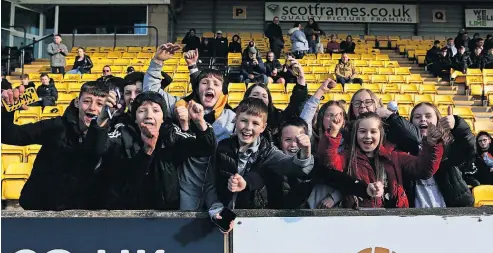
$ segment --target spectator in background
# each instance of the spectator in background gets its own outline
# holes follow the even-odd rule
[[[475,33],[473,36],[473,38],[469,40],[468,45],[470,51],[472,51],[477,47],[477,43],[480,38],[480,34],[479,33]]]
[[[37,102],[31,105],[46,107],[44,106],[51,106],[56,105],[56,102],[58,98],[58,92],[54,82],[52,78],[51,80],[47,74],[43,74],[40,76],[41,84],[37,89],[37,94],[40,101]]]
[[[23,74],[20,76],[21,84],[22,85],[27,89],[28,88],[35,88],[35,86],[34,82],[30,81],[29,76],[28,74]]]
[[[467,70],[468,67],[472,65],[472,63],[471,59],[469,55],[466,51],[464,46],[462,46],[459,48],[459,52],[454,56],[453,61],[454,66],[453,67],[455,70],[460,71],[465,74],[466,74]]]
[[[336,78],[337,82],[342,84],[343,88],[345,84],[346,83],[357,83],[362,84],[363,80],[359,78],[356,78],[357,74],[355,67],[352,63],[349,57],[348,53],[343,53],[339,62],[336,66],[335,70]]]
[[[203,38],[202,43],[200,47],[199,52],[200,57],[212,57],[214,54],[214,47],[210,42],[208,38]]]
[[[304,31],[306,37],[309,45],[309,53],[318,53],[317,48],[317,44],[319,41],[319,37],[323,32],[319,27],[318,23],[315,21],[313,17],[312,16],[309,20],[308,24],[305,26]]]
[[[432,48],[428,50],[425,59],[425,64],[428,65],[432,65],[437,58],[441,50],[440,46],[440,42],[439,40],[435,40]]]
[[[465,29],[461,29],[455,39],[454,38],[454,43],[456,47],[457,48],[461,46],[464,46],[466,49],[466,51],[474,50],[469,48],[469,40],[470,40],[468,35]]]
[[[79,47],[77,51],[78,55],[75,59],[72,70],[71,70],[66,73],[71,74],[80,74],[91,73],[91,70],[93,66],[93,64],[89,56],[85,54],[85,50],[83,47]]]
[[[493,48],[491,48],[487,51],[489,52],[484,56],[484,68],[487,69],[493,69]]]
[[[272,23],[268,26],[264,33],[267,38],[269,38],[270,50],[275,54],[276,58],[280,58],[281,52],[284,47],[284,40],[282,30],[279,24],[279,17],[275,16]]]
[[[103,68],[103,72],[101,77],[97,79],[97,81],[101,81],[104,82],[109,79],[114,77],[113,76],[112,74],[111,67],[109,65],[105,65]]]
[[[482,184],[489,184],[489,185],[493,184],[493,146],[491,145],[492,139],[491,135],[488,133],[483,131],[479,132],[476,138],[476,147],[477,153],[475,161],[475,165],[478,167],[477,176],[478,181]]]
[[[446,46],[448,50],[448,55],[451,57],[455,56],[457,53],[457,49],[454,45],[454,40],[451,38],[450,37],[447,41],[447,45]]]
[[[446,78],[450,77],[450,70],[453,66],[452,61],[448,54],[448,50],[446,47],[442,48],[440,53],[437,58],[433,63],[432,68],[432,73],[433,73],[435,77]]]
[[[221,30],[219,30],[216,32],[216,36],[214,45],[214,49],[215,57],[225,58],[226,59],[227,58],[228,50],[228,39],[224,37],[223,38],[223,34]]]
[[[243,60],[241,67],[241,81],[247,83],[255,82],[259,81],[265,84],[268,83],[268,79],[266,75],[266,68],[261,58],[258,54],[257,50],[254,48],[249,48],[249,58]]]
[[[132,73],[135,72],[135,68],[133,66],[129,66],[129,68],[128,66],[126,71],[127,75]]]
[[[335,40],[337,39],[335,35],[334,34],[330,36],[330,40],[327,45],[326,51],[331,54],[334,53],[339,53],[340,51],[340,44]]]
[[[474,50],[475,48],[479,48],[483,51],[482,52],[486,53],[486,51],[484,51],[484,39],[480,38],[479,37],[476,41],[476,47],[475,45]]]
[[[297,59],[302,59],[309,49],[309,45],[304,32],[302,30],[302,26],[300,22],[296,22],[293,27],[288,31],[288,35],[290,35],[292,46],[292,53],[295,57]]]
[[[484,43],[484,50],[485,50],[489,51],[492,47],[493,49],[493,35],[489,34],[489,36],[488,34]]]
[[[183,50],[185,52],[189,50],[194,50],[199,48],[200,46],[200,39],[197,35],[196,37],[196,33],[195,29],[190,29],[185,36],[182,41],[182,44],[185,44],[185,46]]]
[[[241,42],[239,35],[235,34],[232,38],[232,40],[229,44],[229,53],[242,53]]]
[[[258,51],[257,47],[256,46],[254,41],[252,39],[247,46],[243,51],[242,55],[242,59],[247,59],[249,58],[249,54],[250,48],[253,48],[257,50]]]
[[[279,61],[275,57],[274,53],[272,52],[268,52],[265,64],[266,69],[266,73],[268,77],[268,83],[280,83],[285,84],[285,79],[281,77],[280,73],[282,67]]]
[[[54,35],[54,42],[50,43],[47,48],[47,53],[51,56],[50,59],[51,72],[54,74],[58,73],[63,74],[65,74],[66,57],[68,53],[68,49],[67,48],[62,42],[62,38],[59,34],[55,34],[57,35]]]
[[[355,44],[352,39],[352,36],[350,35],[349,34],[346,38],[346,40],[341,42],[340,47],[341,52],[345,53],[354,54],[356,44],[355,46]]]
[[[291,53],[287,53],[286,56],[285,63],[282,68],[280,73],[283,78],[285,79],[286,83],[296,83],[298,75],[299,75],[299,71],[297,67],[295,67],[296,63],[296,61],[294,57]]]
[[[470,66],[470,68],[476,68],[483,69],[484,65],[484,56],[482,53],[482,49],[480,48],[476,48],[470,56],[472,63]]]

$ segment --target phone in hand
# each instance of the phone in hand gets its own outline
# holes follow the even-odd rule
[[[214,222],[219,228],[222,232],[226,232],[229,230],[231,222],[236,219],[237,215],[231,210],[227,208],[223,208],[223,209],[220,213],[220,217],[221,215],[222,219],[213,219]]]

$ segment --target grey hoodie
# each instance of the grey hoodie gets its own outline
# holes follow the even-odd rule
[[[308,41],[307,40],[304,32],[299,29],[298,27],[294,27],[289,30],[287,34],[291,36],[292,48],[292,52],[301,51],[308,51],[309,49]]]

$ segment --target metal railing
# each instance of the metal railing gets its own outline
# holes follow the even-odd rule
[[[8,48],[7,59],[7,65],[6,67],[7,71],[7,75],[10,75],[11,71],[10,69],[11,59],[11,47]],[[23,44],[25,45],[27,41],[27,33],[25,27],[19,26],[8,26],[8,28],[19,28],[23,30],[24,34],[24,40]],[[20,59],[22,70],[22,75],[24,72],[24,50],[22,50],[21,53],[21,59]]]
[[[104,35],[112,34],[113,36],[113,47],[116,47],[117,43],[117,35],[119,35],[119,33],[117,33],[117,29],[124,28],[147,28],[154,29],[156,34],[155,35],[155,47],[157,48],[159,44],[159,32],[156,26],[113,26],[115,32],[106,34]],[[90,28],[95,29],[101,27],[87,26],[80,26],[82,27],[77,27],[73,29],[72,34],[72,47],[75,47],[75,36],[78,34],[76,33],[78,29]],[[88,34],[91,35],[102,35],[100,34]],[[134,34],[137,35],[139,34]]]

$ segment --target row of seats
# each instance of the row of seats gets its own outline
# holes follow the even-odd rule
[[[14,169],[9,169],[9,165],[17,163],[34,163],[35,158],[39,151],[41,146],[39,145],[17,146],[2,144],[1,147],[2,156],[1,154],[2,162],[1,166],[2,170],[2,179],[5,174],[9,175],[22,174],[30,175],[30,171],[27,173],[20,173],[23,171],[12,170]]]
[[[85,50],[87,52],[124,52],[135,53],[146,52],[150,52],[152,53],[156,51],[156,47],[144,47],[132,46],[128,47],[124,46],[118,46],[116,47],[86,47]],[[70,53],[77,53],[78,47],[72,47]]]
[[[14,117],[14,123],[21,125],[29,123],[33,123],[38,121],[47,119],[63,115],[64,112],[70,102],[71,101],[66,101],[60,100],[60,96],[62,96],[62,100],[65,94],[59,94],[58,105],[54,106],[47,106],[43,108],[39,106],[31,106],[26,110],[19,110],[15,112]],[[74,98],[75,92],[74,95],[70,94],[70,98]],[[59,102],[64,102],[63,104]]]

